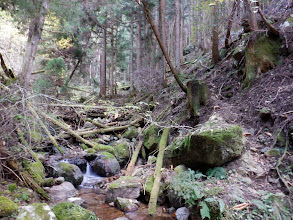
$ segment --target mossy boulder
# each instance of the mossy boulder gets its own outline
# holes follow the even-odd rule
[[[97,157],[96,150],[92,148],[89,148],[85,150],[85,154],[84,157],[87,161],[91,161],[95,159]]]
[[[33,203],[35,204],[31,204],[22,208],[22,211],[21,211],[16,219],[17,220],[57,220],[57,219],[54,213],[51,209],[48,204],[44,203]]]
[[[97,218],[94,213],[86,209],[85,209],[78,205],[68,202],[62,202],[53,207],[53,211],[55,214],[58,220],[97,220]]]
[[[114,155],[108,152],[102,152],[98,154],[96,159],[90,162],[92,169],[95,173],[101,176],[106,177],[114,176],[120,172],[120,166],[117,160]]]
[[[138,178],[127,176],[121,176],[120,178],[112,182],[112,184],[108,187],[106,195],[106,202],[111,202],[115,201],[117,197],[132,199],[135,199],[139,197],[140,195],[140,191],[142,187],[140,182]]]
[[[187,89],[188,105],[188,109],[191,117],[198,117],[199,115],[200,106],[202,106],[206,105],[209,97],[209,90],[207,85],[205,82],[195,79],[197,80],[190,80],[187,84]]]
[[[32,162],[26,159],[26,160],[23,161],[23,165],[24,167],[29,173],[32,176],[36,183],[39,183],[37,184],[42,185],[44,181],[45,175],[45,169],[43,165],[40,161],[34,162]]]
[[[82,183],[83,179],[83,175],[79,167],[75,165],[65,162],[59,162],[59,163],[54,165],[55,171],[54,175],[57,177],[61,176],[65,178],[66,181],[70,182],[76,187]]]
[[[108,152],[112,154],[115,154],[115,151],[113,147],[109,145],[97,144],[92,148],[94,149],[98,152]]]
[[[123,137],[131,140],[132,139],[137,137],[138,135],[138,131],[136,127],[132,126],[128,128],[123,135]]]
[[[12,201],[8,198],[3,196],[0,196],[0,217],[6,217],[11,215],[17,211],[18,210],[18,206]]]
[[[243,83],[243,87],[247,87],[251,85],[252,81],[261,74],[266,72],[273,68],[278,64],[280,57],[281,48],[282,42],[279,38],[275,39],[270,38],[265,35],[263,35],[257,39],[253,46],[253,49],[248,47],[246,48],[245,53],[246,62],[245,67],[245,79]]]
[[[119,164],[124,165],[126,164],[129,159],[129,154],[130,154],[129,150],[130,146],[130,142],[129,144],[125,139],[120,140],[118,141],[114,144],[115,154],[118,160]]]
[[[241,126],[235,125],[227,124],[222,118],[214,114],[209,120],[198,129],[198,131],[190,135],[186,138],[177,139],[177,141],[174,141],[170,147],[169,158],[170,156],[174,165],[184,164],[188,167],[193,169],[197,169],[202,166],[206,166],[211,167],[220,166],[227,162],[232,160],[240,156],[243,148],[245,145],[245,140]]]
[[[151,193],[154,183],[154,179],[155,179],[153,175],[150,175],[145,179],[144,188],[142,193],[144,193],[144,198],[146,202],[149,202],[150,197]],[[167,187],[167,184],[161,181],[160,183],[159,194],[157,202],[159,205],[163,205],[164,204],[166,199],[166,195],[164,193]]]
[[[160,140],[160,132],[159,134],[160,129],[159,127],[153,124],[147,128],[147,129],[143,131],[143,138],[144,142],[143,143],[144,147],[150,151],[152,151],[156,149]]]
[[[117,197],[114,204],[115,204],[116,207],[120,210],[124,212],[132,212],[137,210],[138,208],[138,207],[135,203],[135,202],[139,203],[135,200],[134,202],[132,199],[129,199]]]

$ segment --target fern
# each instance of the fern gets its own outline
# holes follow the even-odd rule
[[[199,205],[201,208],[200,210],[201,218],[204,219],[206,218],[211,219],[210,214],[210,210],[206,202],[205,201],[201,201],[199,204]]]
[[[227,173],[225,168],[221,167],[217,167],[213,168],[208,169],[208,171],[206,173],[207,176],[209,177],[213,177],[217,179],[226,179],[227,177]]]

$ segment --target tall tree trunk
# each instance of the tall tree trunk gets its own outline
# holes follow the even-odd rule
[[[178,72],[179,71],[180,73],[180,0],[175,0],[175,17],[176,15],[175,20],[176,18],[175,25],[175,66]]]
[[[184,0],[181,0],[180,11],[181,9],[180,22],[180,63],[183,63],[184,62],[183,57],[183,51],[185,38],[184,31]]]
[[[216,4],[213,7],[213,23],[212,40],[212,60],[213,64],[217,64],[219,60],[219,44],[218,21],[218,3],[214,3]]]
[[[31,74],[33,69],[33,66],[38,45],[41,38],[42,30],[44,25],[45,17],[47,13],[49,0],[43,0],[41,1],[36,3],[37,10],[34,14],[33,18],[30,20],[28,37],[25,54],[23,60],[22,67],[22,71],[20,81],[21,85],[26,89],[29,89],[30,87]]]
[[[149,10],[148,7],[146,0],[141,0],[141,2],[142,2],[145,14],[151,26],[162,51],[168,64],[175,79],[178,84],[182,90],[183,91],[186,93],[187,93],[187,89],[185,85],[182,82],[178,75],[178,73],[174,67],[169,57],[165,48],[164,47],[159,35],[159,33],[154,23]]]
[[[160,0],[159,3],[160,11],[159,9],[160,14],[161,30],[161,36],[163,47],[167,50],[166,33],[166,21],[165,16],[166,18],[165,11],[165,0]],[[164,87],[166,83],[166,68],[167,62],[166,64],[165,58],[162,62],[162,66],[163,72],[162,70],[163,75],[162,84]]]
[[[106,94],[106,48],[107,44],[106,39],[106,27],[102,29],[102,50],[100,58],[100,96],[104,97]]]
[[[114,28],[112,25],[111,30],[111,63],[110,80],[110,94],[112,98],[114,95],[114,59],[115,55],[114,42]]]
[[[234,0],[232,9],[231,13],[229,17],[227,28],[227,31],[225,39],[225,48],[228,49],[229,47],[229,40],[231,32],[232,24],[233,24],[233,20],[236,10],[236,9],[238,5],[238,0]]]
[[[130,87],[131,93],[134,89],[134,76],[133,72],[134,72],[133,66],[134,68],[133,60],[133,56],[134,46],[133,41],[134,43],[133,28],[134,30],[133,25],[134,27],[133,22],[134,22],[133,20],[133,16],[131,16],[130,32],[131,44],[130,61]]]
[[[136,61],[137,71],[141,70],[142,68],[142,50],[141,46],[142,48],[141,37],[141,23],[140,18],[141,20],[140,12],[138,12],[136,24],[137,28],[136,26]]]

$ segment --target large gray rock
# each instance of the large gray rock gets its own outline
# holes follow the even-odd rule
[[[136,200],[129,199],[117,197],[115,201],[115,206],[120,210],[124,212],[132,212],[137,210],[138,209],[138,205],[137,204],[135,204],[139,202]]]
[[[177,209],[175,213],[176,219],[179,220],[188,220],[190,214],[189,210],[185,207],[180,207],[182,208]]]
[[[91,166],[93,171],[97,174],[104,177],[108,177],[113,176],[119,173],[120,171],[120,166],[115,156],[110,153],[106,152],[101,152],[103,153],[98,154],[96,159],[90,163]]]
[[[169,155],[174,165],[184,164],[188,167],[193,169],[197,169],[202,166],[220,166],[240,156],[245,145],[245,139],[243,135],[242,129],[240,126],[236,125],[227,124],[223,119],[216,115],[213,115],[208,121],[199,128],[197,132],[195,132],[187,138],[177,139],[177,141],[173,141],[172,146],[171,144]]]
[[[86,172],[87,163],[86,159],[82,158],[71,158],[67,160],[68,163],[73,164],[79,167],[82,172]]]
[[[76,187],[82,183],[83,179],[83,174],[78,166],[65,162],[60,162],[58,163],[53,165],[54,169],[54,174],[56,177],[60,177],[60,176],[64,177],[66,181],[70,182]]]
[[[123,176],[118,179],[112,182],[112,184],[108,187],[106,195],[106,202],[110,203],[111,202],[115,201],[117,197],[125,198],[134,199],[138,198],[140,195],[140,190],[142,187],[140,182],[138,178],[126,176]]]
[[[59,185],[56,185],[50,188],[46,189],[48,191],[49,195],[55,202],[66,201],[67,201],[67,199],[76,195],[77,195],[78,191],[73,185],[73,184],[69,182],[65,182]]]
[[[24,207],[23,206],[21,211],[16,219],[17,220],[57,220],[57,219],[54,213],[51,209],[49,205],[45,203],[34,203]]]

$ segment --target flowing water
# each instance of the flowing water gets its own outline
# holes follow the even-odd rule
[[[99,220],[113,220],[120,217],[126,217],[131,220],[168,220],[175,219],[169,214],[164,212],[163,207],[157,207],[157,217],[149,217],[147,210],[147,205],[139,202],[138,206],[139,206],[138,210],[133,212],[125,213],[121,211],[114,207],[110,207],[109,205],[105,203],[105,193],[96,186],[103,182],[105,178],[97,175],[93,172],[89,164],[87,164],[86,172],[84,175],[84,179],[82,183],[79,188],[79,193],[78,197],[82,198],[86,202],[82,205],[87,209],[92,211],[95,213]]]

